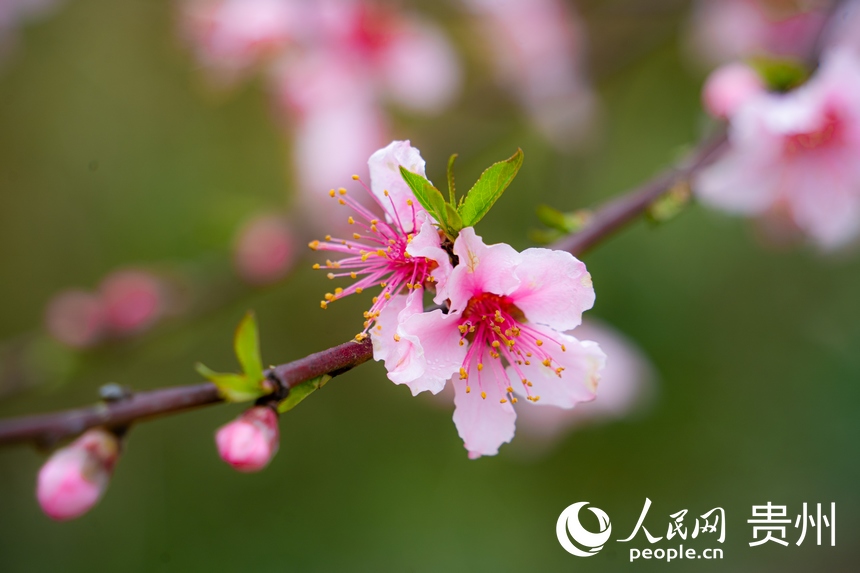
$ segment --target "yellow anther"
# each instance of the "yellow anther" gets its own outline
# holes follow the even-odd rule
[[[471,327],[470,325],[469,331],[470,333],[474,333],[476,329],[476,326],[472,325]]]
[[[388,190],[384,190],[383,193],[384,191],[384,196],[389,196],[389,194]]]
[[[330,197],[334,198],[336,194],[334,189],[331,189],[329,192]]]
[[[526,381],[526,385],[530,387],[534,386],[532,385],[534,384],[530,381]]]
[[[465,334],[467,332],[468,328],[468,326],[466,325],[459,325],[458,328],[461,334]]]
[[[377,298],[376,296],[372,298],[372,303],[375,304],[378,302],[378,296]]]
[[[313,250],[317,250],[320,244],[321,243],[317,240],[314,240],[309,243],[309,247]]]
[[[335,277],[335,274],[330,272],[331,273],[327,273],[327,278],[332,279],[336,278]]]
[[[514,327],[511,329],[514,336],[519,336],[521,332],[519,328],[518,327]]]
[[[326,241],[330,241],[332,240],[332,236],[330,235],[326,235],[325,238]]]
[[[482,363],[478,363],[477,365],[477,369],[480,371],[483,370],[483,365]]]
[[[566,349],[565,345],[562,344],[561,347],[561,349],[563,352],[567,350]]]
[[[344,188],[342,187],[338,189],[338,193],[341,195],[345,195],[347,194],[347,190]]]
[[[385,294],[384,292],[384,297],[386,300],[390,300],[391,298],[391,297],[390,293],[386,292]]]
[[[538,339],[535,342],[538,347],[542,346],[544,342]]]
[[[539,401],[540,397],[541,396],[537,395],[533,397],[533,402],[535,402]]]
[[[359,175],[355,174],[351,176],[353,180],[358,180],[360,179]]]
[[[503,398],[501,400],[500,398],[500,403],[503,404],[507,403],[507,399]]]
[[[324,301],[322,301],[321,300],[320,305],[322,309],[326,309],[328,305],[328,302]]]
[[[377,331],[381,331],[382,329],[382,325],[377,325],[376,328]]]
[[[458,341],[459,346],[464,346],[464,339],[463,341],[462,339]]]
[[[387,282],[381,282],[380,285],[380,287],[385,288],[387,286]]]
[[[525,361],[524,362],[525,365],[530,365],[531,363],[531,362],[527,360]]]
[[[361,239],[361,235],[358,233],[353,233],[353,238],[356,239]]]
[[[515,404],[519,401],[518,400],[516,397],[512,397],[511,401],[514,405]]]
[[[338,288],[335,289],[335,295],[338,296],[343,292],[343,288],[338,287]]]
[[[526,352],[526,356],[528,357],[532,357],[532,353],[530,352]]]
[[[371,225],[371,231],[373,232],[377,232],[378,230],[376,226],[377,225]]]
[[[542,360],[542,364],[547,367],[548,367],[551,365],[551,361],[549,358]]]
[[[335,297],[334,296],[332,293],[327,293],[324,295],[324,299],[327,301],[333,301]]]
[[[470,393],[471,392],[471,388],[470,386],[466,386],[466,393]]]
[[[355,279],[357,278],[357,273],[355,272],[350,272],[350,278]]]
[[[486,392],[483,392],[482,390],[481,395],[482,399],[486,399]]]
[[[393,338],[395,342],[399,342],[401,339],[401,337],[397,334],[395,333],[393,337]]]
[[[361,294],[363,292],[363,288],[361,287],[356,287],[355,291],[357,295],[358,294]]]
[[[373,219],[369,222],[373,225],[377,224],[380,221],[377,219]]]
[[[349,216],[347,221],[349,225],[350,224],[354,224],[355,222],[354,218],[351,216]]]
[[[508,393],[512,393],[514,392],[513,388],[509,386],[509,387],[506,388],[506,390]]]
[[[502,316],[500,311],[496,309],[495,313],[495,317],[496,322],[503,323],[505,319]]]
[[[412,206],[413,204],[413,202],[410,198],[409,200],[408,198],[407,203],[408,206]]]
[[[500,346],[500,342],[496,340],[492,342],[491,345],[494,348],[499,348]]]
[[[339,197],[338,201],[340,205],[346,205],[346,203],[344,199],[340,198]]]
[[[360,342],[367,338],[369,336],[368,335],[364,333],[360,333],[356,335],[355,336],[355,340],[359,342]]]
[[[562,372],[564,371],[564,368],[562,367],[558,367],[560,368],[555,369],[555,373],[560,377]]]
[[[368,259],[369,254],[367,253],[361,255],[361,260],[364,262],[366,262]]]
[[[321,268],[320,264],[317,263],[313,265],[313,269],[315,270],[319,270]]]
[[[468,377],[468,373],[463,366],[459,369],[460,379],[467,379]]]
[[[381,257],[385,256],[386,253],[385,252],[383,249],[380,249],[376,251],[376,254]]]

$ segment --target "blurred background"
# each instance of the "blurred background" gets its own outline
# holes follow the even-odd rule
[[[429,179],[442,182],[448,155],[458,152],[457,180],[467,186],[489,164],[523,148],[526,159],[519,177],[477,230],[488,241],[533,246],[540,203],[570,212],[598,204],[655,174],[713,127],[700,108],[700,89],[709,68],[742,50],[803,51],[820,20],[821,3],[757,2],[770,23],[792,21],[789,46],[736,25],[714,5],[740,10],[756,2],[604,1],[500,3],[482,0],[367,4],[363,2],[0,0],[0,301],[0,417],[90,404],[107,381],[143,390],[200,381],[192,366],[199,360],[218,370],[234,370],[231,333],[247,309],[257,311],[266,363],[286,362],[346,340],[357,332],[368,300],[352,296],[322,312],[317,301],[330,287],[305,245],[344,224],[320,198],[365,171],[368,154],[393,139],[410,139],[426,160]],[[573,558],[555,540],[555,519],[568,504],[587,500],[611,515],[614,541],[631,533],[647,496],[653,503],[645,524],[654,535],[665,535],[671,513],[688,508],[687,525],[715,506],[728,513],[724,561],[697,561],[695,571],[855,571],[860,553],[853,540],[860,525],[857,404],[860,399],[860,255],[852,248],[825,255],[767,226],[693,206],[665,225],[638,223],[585,256],[598,296],[582,336],[600,341],[611,358],[600,399],[568,414],[522,414],[516,438],[495,456],[470,462],[451,420],[452,401],[411,394],[387,381],[382,364],[368,363],[336,379],[281,419],[281,449],[268,470],[251,476],[235,472],[217,457],[212,432],[243,409],[220,405],[134,427],[105,499],[93,511],[72,523],[54,523],[41,513],[33,494],[36,474],[47,453],[23,446],[0,449],[0,571],[569,570],[666,570],[661,561],[626,563],[628,546],[611,541],[595,559]],[[804,503],[837,503],[837,546],[793,545],[799,533],[789,526],[789,544],[752,547],[751,506],[769,502],[787,506],[792,520]]]

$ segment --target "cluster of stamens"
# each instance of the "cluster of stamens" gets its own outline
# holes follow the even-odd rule
[[[341,205],[351,208],[357,217],[350,216],[346,221],[358,229],[352,235],[352,239],[342,239],[327,235],[324,241],[313,240],[309,245],[312,250],[331,251],[348,255],[338,260],[326,260],[325,265],[315,264],[314,269],[331,269],[327,276],[331,279],[348,277],[356,281],[346,288],[335,288],[334,292],[326,293],[320,307],[326,309],[329,303],[352,294],[360,294],[365,289],[378,285],[383,290],[373,298],[371,308],[364,313],[364,330],[355,337],[360,341],[365,339],[368,331],[392,297],[416,289],[434,280],[430,273],[437,263],[422,257],[412,257],[406,250],[418,231],[417,211],[412,199],[407,201],[409,213],[399,213],[388,191],[383,191],[389,205],[385,205],[361,180],[358,176],[354,174],[353,179],[359,182],[383,210],[391,214],[392,222],[388,223],[384,218],[378,218],[365,207],[349,196],[345,188],[329,190],[329,195]]]
[[[532,394],[532,384],[523,373],[521,367],[531,365],[534,360],[540,361],[544,366],[552,368],[557,376],[561,377],[564,370],[547,350],[547,346],[555,345],[563,352],[567,350],[564,344],[529,326],[525,321],[523,314],[507,297],[485,293],[471,299],[463,313],[459,326],[461,346],[468,342],[470,346],[459,372],[459,379],[467,381],[466,392],[471,393],[470,379],[473,363],[477,372],[477,382],[482,399],[486,399],[487,395],[483,388],[482,373],[486,364],[496,372],[495,377],[507,397],[500,400],[502,404],[507,402],[516,403],[517,399],[513,394],[514,390],[501,360],[503,357],[520,378],[527,400],[537,402],[541,396]]]

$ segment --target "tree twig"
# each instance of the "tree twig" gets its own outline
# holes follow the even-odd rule
[[[88,407],[45,414],[0,420],[0,445],[28,442],[43,446],[50,446],[64,439],[75,436],[92,427],[124,428],[135,422],[222,402],[215,385],[210,382],[135,393],[127,398],[115,402],[101,403]],[[655,200],[681,180],[689,177],[715,157],[726,144],[725,134],[721,133],[702,143],[680,164],[661,173],[647,182],[600,207],[582,230],[556,243],[552,247],[579,255],[612,234],[644,212]],[[291,362],[272,367],[265,373],[276,379],[284,388],[289,389],[304,381],[326,374],[338,375],[373,358],[370,338],[360,342],[351,341]]]

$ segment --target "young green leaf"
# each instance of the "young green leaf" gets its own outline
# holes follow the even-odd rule
[[[434,187],[427,179],[420,175],[410,172],[404,167],[400,165],[400,171],[404,180],[408,185],[419,202],[424,208],[439,221],[442,222],[445,212],[444,206],[445,202],[444,198],[439,190]]]
[[[454,177],[453,170],[454,163],[458,156],[458,154],[452,154],[449,159],[447,169],[447,178],[449,194],[449,200],[450,204],[455,206],[457,205],[455,183]]]
[[[456,239],[459,232],[464,227],[463,222],[456,208],[451,203],[445,203],[447,229],[443,229],[452,240]]]
[[[225,373],[220,373],[213,371],[201,363],[197,363],[195,367],[197,372],[207,379],[214,383],[218,389],[220,395],[226,400],[230,402],[245,402],[255,400],[266,393],[262,387],[259,379],[254,380],[243,374]]]
[[[326,384],[332,377],[328,375],[322,375],[322,376],[303,382],[291,388],[289,393],[286,399],[279,403],[278,408],[279,413],[283,413],[292,409],[312,393]]]
[[[495,163],[484,171],[478,180],[469,191],[459,211],[463,225],[468,227],[473,226],[483,218],[509,185],[521,167],[523,160],[523,151],[519,148],[516,153],[506,160]]]
[[[250,310],[243,318],[236,330],[234,338],[234,349],[239,362],[246,376],[253,380],[260,381],[263,377],[263,370],[260,352],[258,329],[254,313]]]

